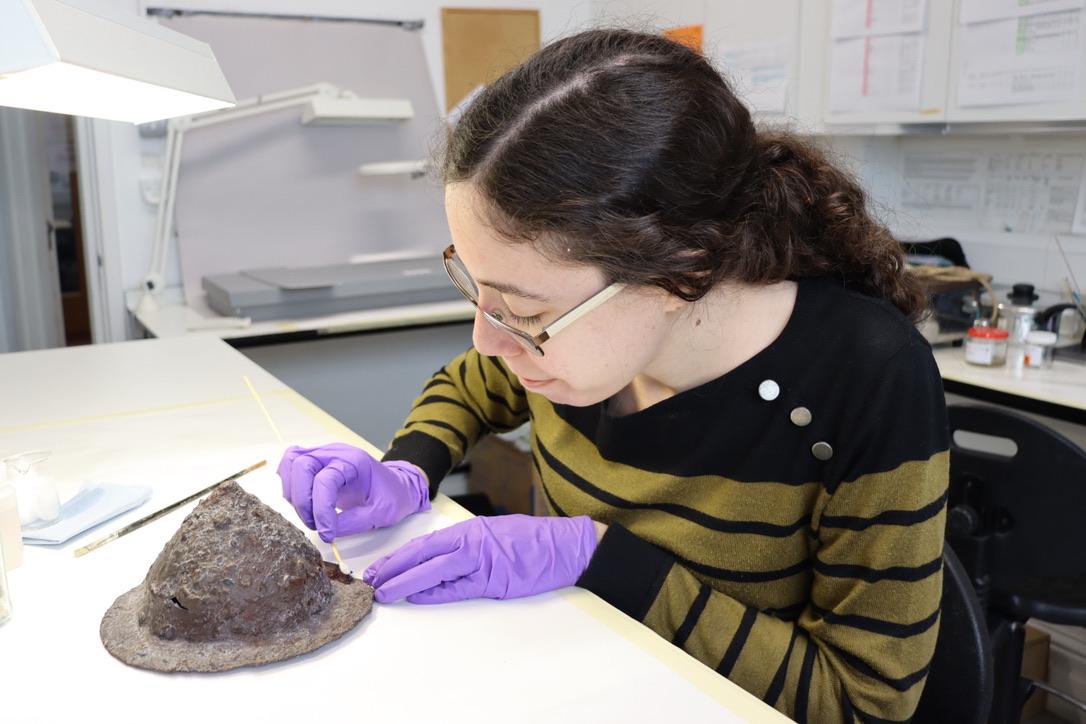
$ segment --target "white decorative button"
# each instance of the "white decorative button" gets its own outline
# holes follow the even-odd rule
[[[780,387],[774,380],[768,379],[761,382],[758,388],[759,396],[766,401],[771,401],[776,399],[780,393]]]
[[[823,441],[819,441],[814,444],[811,449],[813,456],[822,461],[826,461],[830,459],[834,453],[831,445]]]
[[[812,420],[812,415],[808,408],[800,406],[793,409],[790,414],[790,419],[796,426],[803,427],[809,425]]]

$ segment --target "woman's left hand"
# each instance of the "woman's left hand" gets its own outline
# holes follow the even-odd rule
[[[477,517],[411,540],[399,549],[372,564],[363,574],[363,580],[375,587],[375,600],[384,603],[404,598],[413,603],[442,603],[481,597],[501,599],[527,596],[575,584],[585,570],[597,546],[597,531],[591,519],[585,516],[571,518],[507,515],[492,517]]]

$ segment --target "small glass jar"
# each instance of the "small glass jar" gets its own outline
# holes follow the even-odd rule
[[[35,523],[55,521],[59,516],[60,510],[59,498],[54,480],[41,468],[51,455],[50,450],[32,450],[9,456],[0,461],[6,468],[8,482],[14,486],[18,495],[18,504],[21,526],[27,526]]]
[[[993,367],[1005,364],[1006,360],[1009,333],[1007,330],[988,326],[973,326],[968,331],[965,341],[965,356],[966,362],[976,365]]]
[[[1024,345],[1024,366],[1034,368],[1046,368],[1052,366],[1054,350],[1058,337],[1055,332],[1039,330],[1031,331],[1025,336]]]

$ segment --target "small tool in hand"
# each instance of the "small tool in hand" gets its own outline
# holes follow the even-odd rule
[[[346,575],[350,576],[354,575],[352,571],[345,563],[342,558],[337,545],[334,540],[331,543],[331,548],[334,556],[339,566],[340,571]]]
[[[275,424],[267,408],[264,404],[255,388],[247,376],[243,374],[243,380],[263,414],[281,446],[285,446],[285,442],[278,428]],[[354,575],[352,571],[344,562],[334,540],[331,544],[332,551],[341,572],[348,576]]]

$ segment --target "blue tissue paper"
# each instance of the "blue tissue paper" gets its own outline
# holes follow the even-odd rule
[[[151,496],[151,488],[146,486],[134,486],[104,483],[90,484],[71,499],[62,505],[58,519],[48,523],[23,527],[22,536],[23,543],[39,545],[59,545],[70,539],[146,502]]]

